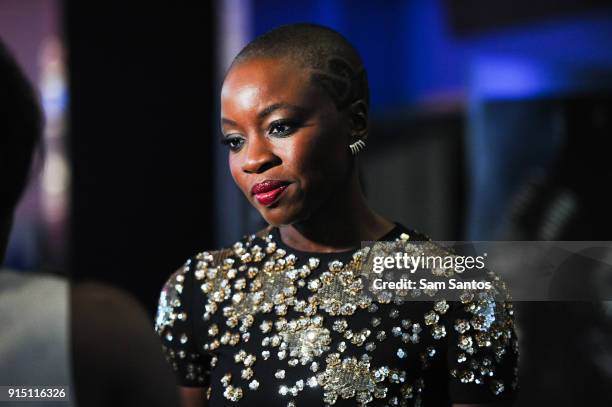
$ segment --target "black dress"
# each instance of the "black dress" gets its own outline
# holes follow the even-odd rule
[[[514,333],[511,303],[397,301],[382,303],[365,296],[354,284],[354,264],[361,254],[359,250],[337,253],[308,253],[284,246],[277,228],[269,228],[262,233],[247,236],[226,250],[199,253],[170,277],[161,293],[156,324],[167,357],[177,372],[180,386],[207,388],[210,406],[240,405],[293,406],[341,406],[370,405],[374,406],[449,405],[453,403],[482,403],[514,397],[517,379],[517,341]],[[426,240],[422,236],[396,223],[395,228],[380,240]]]

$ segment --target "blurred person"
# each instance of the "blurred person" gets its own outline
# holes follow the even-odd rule
[[[1,269],[0,277],[0,386],[70,386],[70,377],[68,331],[69,319],[68,284],[62,277],[46,274],[34,274],[17,272]],[[15,208],[26,185],[35,151],[41,140],[43,119],[34,91],[4,45],[0,42],[0,137],[0,238],[0,261],[4,257],[11,228]]]
[[[93,283],[82,283],[73,288],[65,278],[52,274],[28,272],[15,272],[2,269],[0,275],[0,386],[13,386],[18,389],[27,386],[65,386],[70,401],[28,401],[26,405],[57,406],[131,406],[135,405],[162,406],[178,406],[178,397],[171,370],[167,365],[159,349],[159,340],[151,329],[145,312],[131,297],[116,289]],[[4,257],[16,205],[25,187],[35,153],[41,142],[43,119],[35,92],[4,45],[0,43],[0,166],[0,260]],[[23,398],[14,402],[0,402],[2,406],[23,405]],[[74,377],[77,389],[72,387]]]
[[[517,343],[506,303],[489,304],[496,317],[490,325],[480,326],[475,339],[454,324],[481,315],[475,300],[459,303],[412,301],[405,303],[368,301],[364,289],[343,285],[358,273],[361,241],[393,240],[422,241],[428,238],[372,211],[364,197],[358,177],[358,153],[364,148],[368,132],[368,87],[366,71],[356,49],[336,31],[317,25],[297,24],[277,28],[253,40],[237,55],[227,73],[221,90],[222,141],[229,149],[229,167],[235,183],[270,226],[223,249],[198,253],[170,277],[161,292],[156,323],[167,358],[177,372],[186,406],[257,405],[280,406],[429,405],[505,405],[514,398],[516,383]]]

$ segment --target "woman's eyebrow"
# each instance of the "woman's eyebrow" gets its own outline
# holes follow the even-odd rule
[[[226,124],[236,126],[238,125],[237,122],[236,122],[233,120],[225,118],[222,118],[221,120],[222,124]]]
[[[294,110],[300,113],[307,111],[305,108],[290,104],[282,102],[276,103],[269,106],[264,109],[258,113],[258,119],[262,119],[269,115],[273,112],[280,109],[287,109]]]
[[[299,114],[303,114],[309,111],[308,109],[295,105],[294,105],[288,103],[280,102],[271,105],[265,108],[257,114],[259,120],[261,120],[275,111],[282,109],[286,109],[295,111]],[[232,126],[240,126],[237,122],[228,118],[222,117],[221,120],[221,125],[226,124]]]

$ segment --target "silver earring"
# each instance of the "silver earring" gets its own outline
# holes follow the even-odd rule
[[[364,149],[366,145],[365,141],[364,141],[360,139],[355,142],[349,145],[350,150],[352,155],[357,155],[360,151]]]

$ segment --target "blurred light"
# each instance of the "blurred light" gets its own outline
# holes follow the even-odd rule
[[[219,74],[224,75],[234,57],[246,44],[252,36],[252,4],[252,0],[217,0],[217,6],[219,13],[219,18],[221,22],[219,26],[218,38],[220,38],[219,48]]]
[[[491,56],[487,57],[479,57],[474,61],[470,78],[470,89],[472,97],[478,99],[528,99],[536,97],[551,96],[590,89],[596,89],[610,84],[611,75],[599,75],[588,70],[549,63],[545,63],[527,58],[503,56]]]
[[[475,66],[474,73],[474,86],[473,91],[480,95],[490,98],[498,97],[503,98],[522,97],[544,92],[554,88],[552,78],[540,69],[536,64],[520,59],[501,58],[499,59],[486,59],[478,61]]]
[[[65,259],[67,236],[68,208],[69,204],[70,168],[66,154],[65,140],[66,116],[68,105],[68,94],[64,56],[64,48],[58,37],[52,36],[44,40],[41,56],[41,79],[40,83],[43,106],[46,118],[45,135],[45,163],[43,168],[40,193],[42,214],[46,232],[45,246],[46,250],[56,265],[62,265]]]

